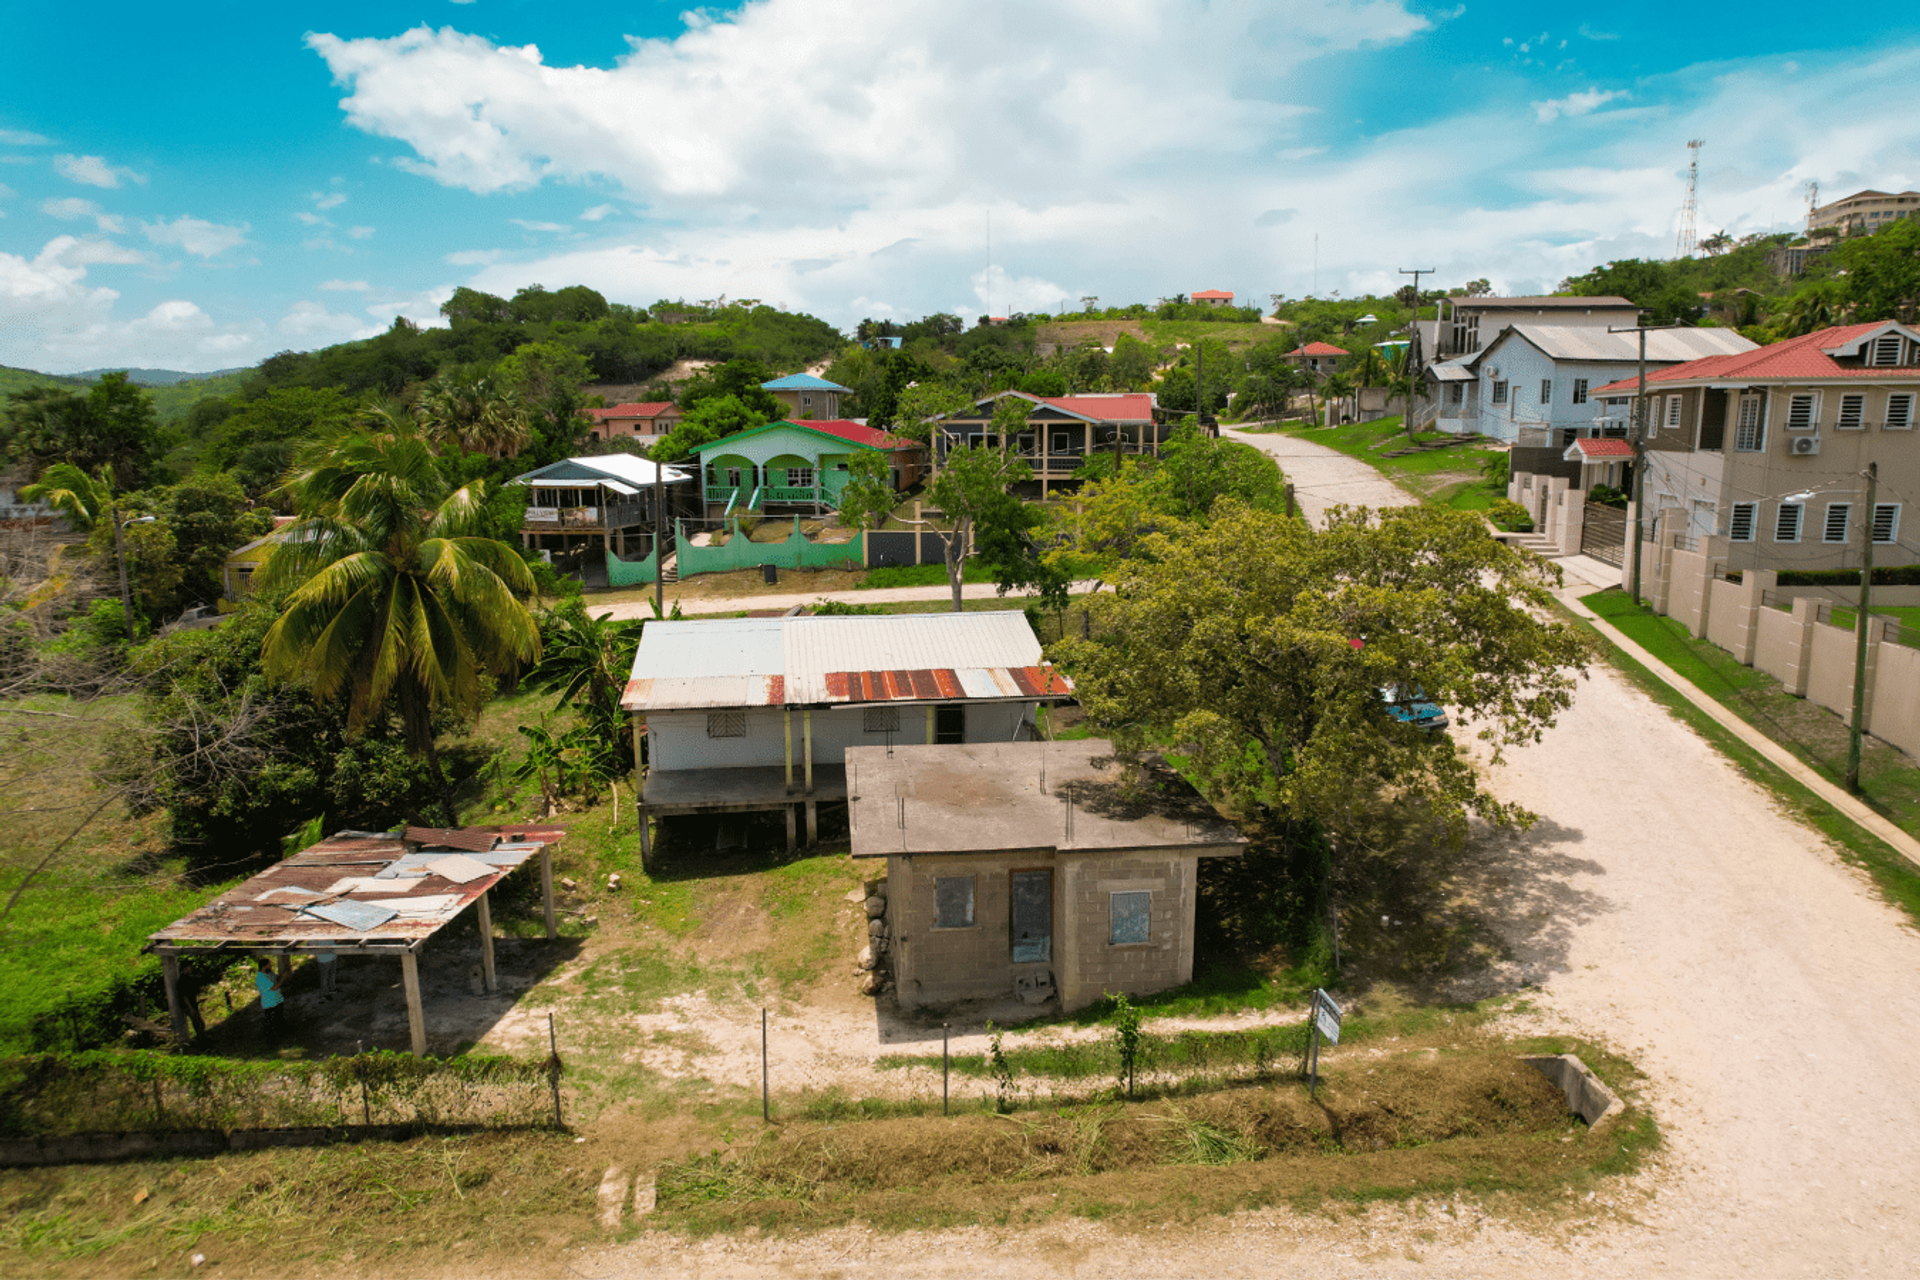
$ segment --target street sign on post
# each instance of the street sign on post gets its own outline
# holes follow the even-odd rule
[[[1316,1026],[1329,1045],[1337,1045],[1339,1041],[1343,1010],[1334,999],[1323,990],[1316,989],[1315,1016]]]

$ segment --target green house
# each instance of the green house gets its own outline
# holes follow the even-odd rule
[[[853,456],[864,449],[890,455],[895,490],[906,488],[919,480],[926,453],[924,446],[851,420],[824,420],[799,424],[782,421],[722,438],[696,450],[704,480],[704,497],[711,516],[776,507],[805,507],[817,511],[837,507],[839,495],[850,479],[848,465]]]

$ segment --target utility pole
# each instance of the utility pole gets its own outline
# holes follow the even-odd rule
[[[1867,650],[1873,564],[1873,547],[1877,492],[1877,462],[1869,462],[1864,474],[1867,482],[1859,601],[1856,622],[1856,647],[1852,696],[1852,709],[1845,783],[1848,793],[1859,794],[1859,780]]]
[[[664,547],[665,512],[664,503],[664,470],[662,462],[654,461],[655,478],[653,490],[654,522],[655,596],[655,617],[664,617],[664,578],[666,553]],[[697,471],[701,468],[701,459],[695,454],[693,463]]]
[[[1641,325],[1629,327],[1609,327],[1608,333],[1638,333],[1638,388],[1633,415],[1632,445],[1634,452],[1634,527],[1629,531],[1631,564],[1629,580],[1630,597],[1637,606],[1641,599],[1642,530],[1645,524],[1644,509],[1645,446],[1646,428],[1646,336],[1649,331],[1678,327],[1675,322],[1661,325]]]
[[[1405,363],[1408,383],[1403,424],[1406,434],[1410,436],[1414,435],[1413,408],[1415,371],[1413,356],[1415,350],[1420,297],[1419,280],[1422,275],[1435,274],[1435,269],[1400,269],[1399,274],[1413,276],[1413,313],[1409,325],[1409,336]]]

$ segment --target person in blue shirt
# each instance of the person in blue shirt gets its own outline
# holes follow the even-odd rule
[[[255,985],[260,996],[264,1024],[270,1035],[277,1035],[280,1029],[284,1008],[284,998],[270,958],[263,956],[258,959],[258,969],[254,976]]]

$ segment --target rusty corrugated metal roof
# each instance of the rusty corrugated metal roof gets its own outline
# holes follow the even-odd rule
[[[226,943],[240,949],[307,949],[360,947],[401,948],[424,941],[520,865],[563,837],[564,828],[545,825],[456,828],[408,828],[404,836],[349,831],[337,833],[269,868],[149,937],[149,945],[178,950]],[[313,908],[336,903],[380,904],[396,914],[370,929],[355,929],[311,914]],[[461,882],[433,873],[426,865],[439,856],[468,858],[492,866],[494,872]]]

